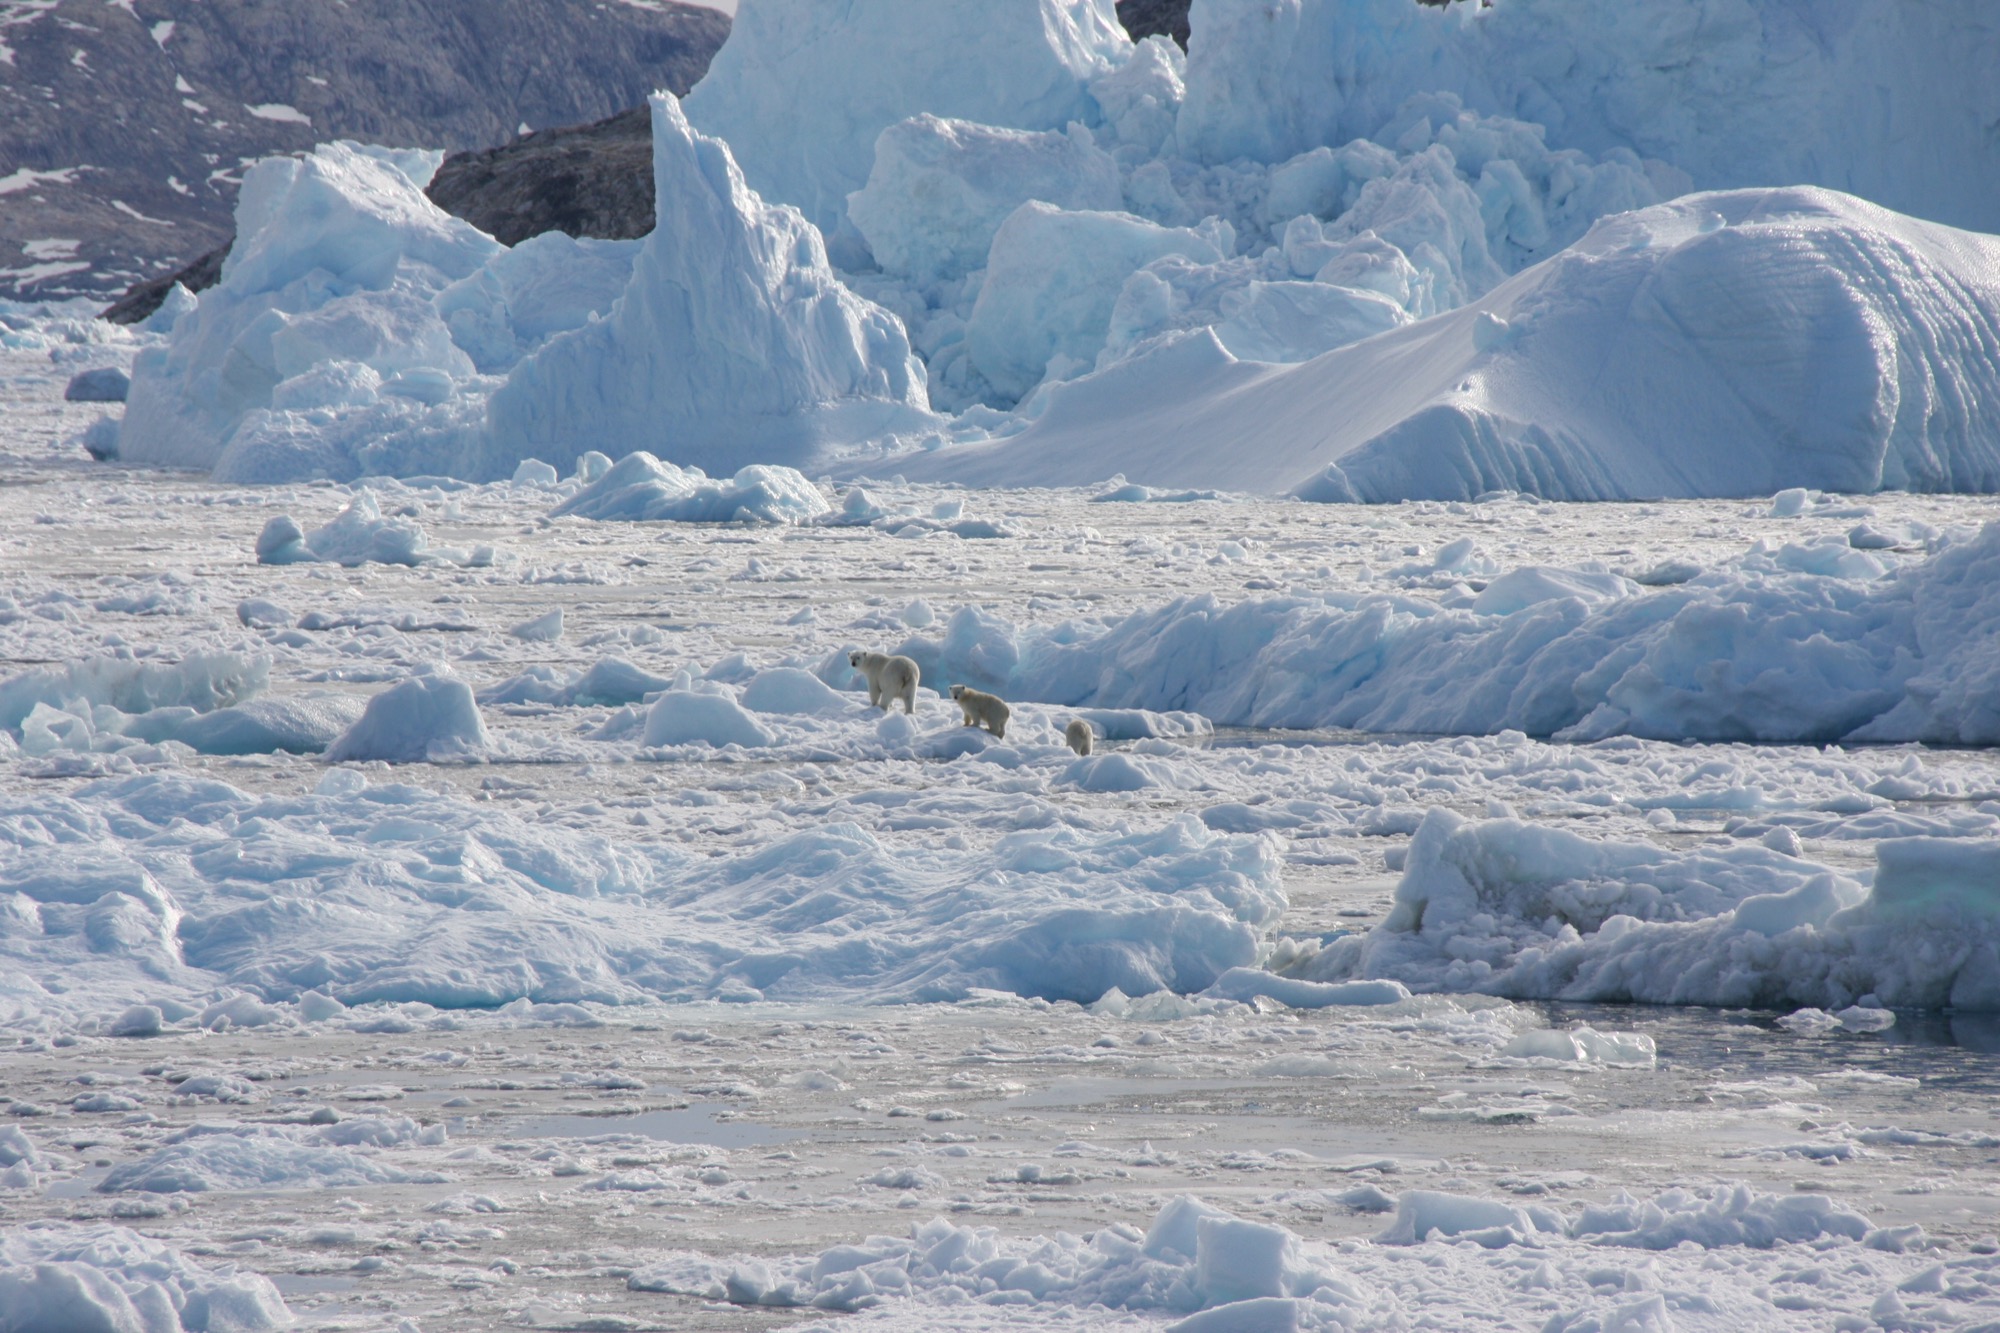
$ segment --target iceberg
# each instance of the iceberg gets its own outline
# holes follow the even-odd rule
[[[1856,193],[1886,207],[1963,227],[2000,231],[2000,177],[1969,167],[1991,155],[1986,128],[2000,120],[2000,92],[1989,72],[2000,63],[2000,19],[1964,8],[1856,0],[1803,7],[1780,0],[1750,0],[1721,7],[1691,0],[1612,10],[1568,0],[1507,0],[1499,5],[1426,7],[1399,0],[1194,0],[1184,100],[1176,124],[1179,150],[1199,162],[1281,162],[1310,149],[1374,137],[1412,95],[1451,92],[1475,112],[1545,125],[1551,145],[1599,154],[1618,150],[1671,164],[1702,189],[1811,184]]]
[[[164,347],[145,349],[136,360],[119,454],[125,461],[212,470],[221,462],[232,437],[251,418],[290,401],[302,412],[377,401],[382,384],[411,371],[452,379],[474,372],[431,302],[435,294],[500,253],[499,243],[431,205],[421,192],[442,155],[333,142],[302,158],[266,158],[247,172],[237,206],[238,242],[225,262],[222,281],[176,322]],[[256,468],[244,463],[245,479],[255,479]]]
[[[272,159],[251,170],[238,209],[239,242],[218,285],[155,347],[140,353],[119,456],[127,461],[211,470],[221,481],[264,482],[392,474],[506,480],[530,459],[566,472],[601,445],[621,454],[646,449],[727,475],[752,462],[799,463],[883,436],[933,430],[922,368],[898,319],[840,284],[817,231],[794,210],[765,204],[745,184],[725,144],[693,132],[670,93],[653,100],[657,230],[642,242],[595,242],[543,235],[510,250],[437,208],[421,192],[437,156],[329,143],[302,160]]]
[[[1014,130],[1061,130],[1074,120],[1090,125],[1103,119],[1090,82],[1126,64],[1134,50],[1109,0],[1031,0],[999,6],[975,0],[859,0],[832,6],[813,0],[762,0],[738,13],[731,35],[687,101],[687,115],[699,129],[728,141],[752,188],[772,200],[794,205],[828,236],[839,231],[849,196],[867,183],[881,132],[921,112]]]
[[[793,208],[766,204],[749,187],[725,143],[694,132],[672,94],[660,93],[652,101],[658,226],[641,246],[630,284],[606,317],[554,339],[519,365],[491,399],[485,454],[468,473],[493,476],[532,456],[567,470],[586,449],[644,450],[719,473],[732,473],[745,463],[807,464],[842,446],[931,427],[923,364],[913,355],[900,320],[845,288],[828,262],[819,232]]]
[[[2000,240],[1906,217],[1830,190],[1788,189],[1700,194],[1603,220],[1579,244],[1514,276],[1476,303],[1280,369],[1237,361],[1210,330],[1181,334],[1097,375],[1051,389],[1038,421],[1014,438],[910,458],[906,475],[984,485],[1087,484],[1118,471],[1142,485],[1295,493],[1314,500],[1468,499],[1498,489],[1576,500],[1769,495],[1788,486],[1852,493],[1889,489],[1990,492],[2000,482],[2000,273]]]

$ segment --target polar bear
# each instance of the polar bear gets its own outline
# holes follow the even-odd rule
[[[1094,732],[1090,724],[1082,719],[1073,719],[1068,723],[1064,733],[1064,738],[1069,747],[1080,756],[1088,756],[1092,753],[1094,742]]]
[[[915,661],[907,657],[856,650],[848,654],[850,665],[861,672],[867,681],[870,705],[890,711],[894,700],[902,699],[907,714],[913,714],[921,671]]]
[[[961,708],[966,726],[984,725],[997,737],[1003,739],[1011,713],[1009,706],[997,696],[961,684],[951,686],[951,696]]]

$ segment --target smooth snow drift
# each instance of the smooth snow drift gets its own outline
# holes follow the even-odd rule
[[[1235,361],[1210,333],[1193,333],[1051,394],[1039,421],[1012,440],[908,460],[907,474],[983,484],[1087,484],[1119,471],[1141,484],[1290,492],[1321,500],[1467,499],[1497,489],[1574,499],[1766,495],[1784,487],[1989,491],[2000,488],[2000,240],[1909,219],[1826,190],[1776,190],[1697,195],[1600,222],[1585,239],[1466,307],[1293,366],[1277,369]]]

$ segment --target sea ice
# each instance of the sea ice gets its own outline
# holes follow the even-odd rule
[[[240,1271],[232,1264],[209,1267],[166,1245],[122,1226],[99,1223],[45,1223],[0,1231],[0,1315],[10,1333],[79,1333],[83,1330],[115,1330],[119,1333],[272,1333],[293,1326],[293,1317],[273,1284],[261,1275]]]
[[[1463,611],[1389,594],[1342,593],[1318,599],[1272,597],[1225,604],[1211,596],[1191,597],[1101,627],[1085,622],[1022,630],[968,608],[954,616],[941,637],[916,636],[898,649],[919,661],[927,679],[965,680],[1019,699],[1102,708],[1189,710],[1224,724],[1305,728],[1337,726],[1384,732],[1496,733],[1506,729],[1591,740],[1616,735],[1727,740],[1910,740],[1983,745],[2000,738],[2000,714],[1990,702],[2000,610],[2000,525],[1991,525],[1890,576],[1857,580],[1789,570],[1784,551],[1750,553],[1739,566],[1647,593],[1617,575],[1529,568],[1499,577]]]
[[[481,755],[492,746],[470,686],[444,672],[413,677],[370,698],[359,718],[326,747],[327,762],[383,760],[391,763],[434,762]]]
[[[1390,918],[1368,933],[1334,940],[1297,974],[1309,980],[1394,979],[1420,990],[1467,990],[1525,998],[1844,1010],[1869,997],[1855,1024],[1864,1030],[1879,1006],[2000,1009],[2000,921],[1991,888],[2000,865],[2000,842],[1917,838],[1882,840],[1872,885],[1754,844],[1678,853],[1646,843],[1587,840],[1569,832],[1505,819],[1473,822],[1445,810],[1432,810],[1416,833]],[[1530,1034],[1504,1054],[1544,1055],[1549,1034]],[[1846,1020],[1820,1014],[1830,1027]]]
[[[555,516],[569,515],[603,521],[652,521],[801,523],[829,514],[832,507],[818,488],[794,468],[751,464],[726,480],[709,478],[698,468],[681,468],[642,450],[632,452],[551,512]]]

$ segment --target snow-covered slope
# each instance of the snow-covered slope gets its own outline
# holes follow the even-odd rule
[[[1496,489],[1575,499],[1768,494],[1785,487],[1991,491],[2000,478],[2000,240],[1915,220],[1827,190],[1793,189],[1696,195],[1603,221],[1579,244],[1504,283],[1480,302],[1286,368],[1238,364],[1205,332],[1175,341],[1052,392],[1040,420],[1014,439],[909,461],[907,474],[983,484],[1081,484],[1121,472],[1138,484],[1294,491],[1313,499],[1469,498]]]

